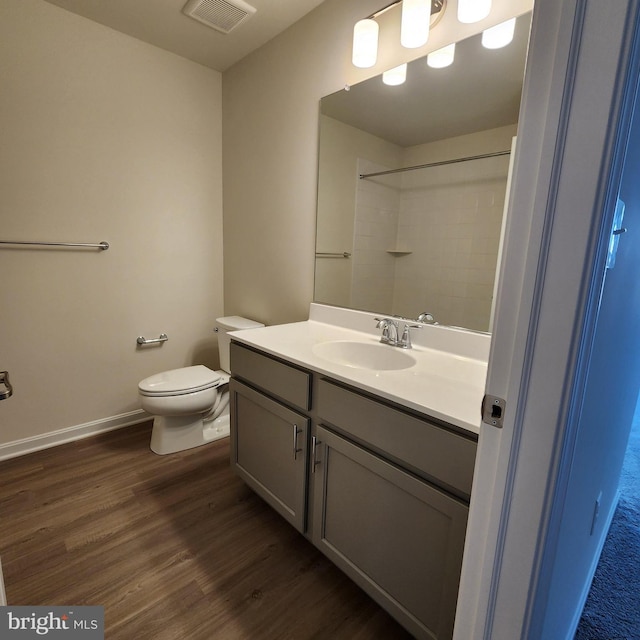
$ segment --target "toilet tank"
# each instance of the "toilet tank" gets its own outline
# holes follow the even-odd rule
[[[218,340],[220,364],[220,368],[227,373],[231,373],[230,368],[230,337],[227,332],[232,331],[257,328],[264,327],[264,324],[239,316],[228,316],[226,317],[217,318],[215,329],[218,335]]]

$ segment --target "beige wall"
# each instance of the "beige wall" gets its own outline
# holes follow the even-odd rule
[[[485,27],[531,9],[532,0],[494,0],[491,17],[483,23],[464,25],[457,22],[454,9],[448,10],[423,49],[398,51],[396,45],[399,11],[390,11],[382,22],[380,52],[377,66],[368,70],[356,70],[350,63],[352,29],[354,22],[379,9],[380,0],[326,0],[323,4],[278,37],[225,72],[223,99],[224,215],[225,252],[225,313],[249,316],[269,324],[306,319],[313,296],[319,101],[321,97],[394,66],[477,32]]]
[[[216,341],[212,332],[215,318],[222,313],[221,75],[39,0],[11,0],[0,3],[0,240],[110,242],[109,251],[0,249],[0,369],[9,369],[15,396],[0,403],[0,444],[133,412],[137,410],[137,381],[155,372],[197,362],[218,366]],[[170,340],[160,348],[136,350],[136,336],[156,337],[165,331]]]

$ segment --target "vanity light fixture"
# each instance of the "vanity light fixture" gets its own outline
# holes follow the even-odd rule
[[[360,68],[367,68],[375,65],[377,58],[377,53],[379,26],[377,22],[371,18],[367,18],[357,22],[354,27],[352,61],[353,65]]]
[[[376,65],[378,44],[379,26],[375,19],[393,7],[402,4],[401,34],[400,40],[403,47],[414,48],[424,45],[427,41],[430,27],[434,26],[441,18],[444,13],[447,0],[396,0],[364,19],[357,22],[354,27],[353,39],[352,62],[354,66],[361,68],[368,68]]]
[[[391,86],[395,86],[400,85],[404,83],[406,79],[407,69],[407,64],[405,63],[386,71],[382,75],[382,80],[384,84]]]
[[[402,46],[406,48],[415,48],[425,45],[428,39],[431,15],[431,0],[403,0],[402,5],[401,30],[400,39]]]
[[[491,0],[458,0],[458,7],[457,16],[460,23],[475,23],[487,17],[491,10]]]
[[[444,47],[428,54],[427,61],[428,66],[435,68],[444,68],[451,65],[453,63],[455,55],[455,43],[452,43]]]
[[[496,49],[501,48],[507,45],[513,40],[516,18],[512,18],[482,32],[482,44],[485,48],[492,49]]]

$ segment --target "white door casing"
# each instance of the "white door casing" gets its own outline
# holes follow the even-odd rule
[[[454,638],[458,640],[536,638],[544,611],[536,590],[544,588],[544,560],[554,542],[558,515],[554,507],[560,499],[570,460],[565,454],[574,438],[581,399],[580,383],[586,370],[606,257],[606,245],[615,207],[614,185],[618,185],[622,154],[619,142],[625,140],[638,68],[634,47],[637,34],[638,2],[630,0],[604,4],[589,0],[537,0],[534,11],[514,170],[486,392],[507,399],[503,430],[483,425],[481,429]]]

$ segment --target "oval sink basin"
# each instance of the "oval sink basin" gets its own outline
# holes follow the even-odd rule
[[[416,364],[416,360],[408,353],[397,348],[382,344],[354,341],[330,341],[317,344],[311,349],[319,357],[334,363],[361,369],[378,370],[400,370],[409,368]]]

